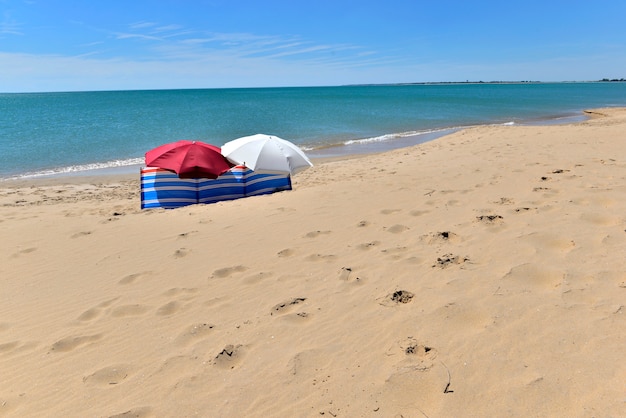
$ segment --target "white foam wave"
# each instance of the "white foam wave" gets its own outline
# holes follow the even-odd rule
[[[386,134],[374,137],[351,140],[345,141],[342,145],[354,145],[388,141],[401,138],[434,134],[445,132],[453,130],[461,129],[463,127],[449,127],[445,128],[428,130],[414,131],[390,134]]]
[[[116,168],[125,167],[144,164],[144,158],[132,158],[134,159],[114,160],[98,163],[83,164],[56,168],[32,172],[28,172],[17,176],[9,177],[15,179],[25,179],[42,177],[59,175],[70,174],[86,173],[90,171]]]

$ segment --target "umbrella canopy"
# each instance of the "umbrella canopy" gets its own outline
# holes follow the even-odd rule
[[[230,161],[235,164],[242,164],[256,172],[279,173],[286,173],[293,175],[314,165],[311,162],[301,149],[292,143],[288,141],[275,136],[261,134],[257,134],[236,139],[226,143],[222,147],[222,154]]]
[[[174,142],[162,145],[146,152],[145,157],[146,166],[163,168],[174,171],[180,178],[207,178],[214,179],[226,171],[232,166],[222,154],[220,148],[216,146],[198,141],[184,140]]]

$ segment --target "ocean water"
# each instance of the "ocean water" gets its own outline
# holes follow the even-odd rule
[[[259,133],[272,134],[297,143],[311,157],[377,151],[420,143],[463,127],[486,124],[525,124],[566,122],[584,119],[582,110],[600,107],[626,106],[626,83],[616,82],[589,83],[435,84],[283,88],[173,90],[0,94],[0,179],[21,178],[63,173],[88,173],[95,169],[141,165],[145,152],[161,144],[182,139],[194,139],[218,145],[239,137]]]

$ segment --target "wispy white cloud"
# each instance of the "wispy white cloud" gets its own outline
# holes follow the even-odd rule
[[[11,35],[23,35],[23,32],[20,30],[23,25],[19,23],[13,19],[11,13],[4,11],[2,21],[0,21],[0,34]]]
[[[130,32],[116,33],[116,39],[130,41],[134,40],[151,41],[157,42],[151,47],[156,59],[170,60],[175,59],[201,60],[217,53],[231,57],[257,59],[261,58],[280,61],[288,60],[305,62],[310,65],[312,61],[319,65],[325,61],[337,65],[342,62],[353,65],[353,61],[370,60],[378,53],[372,50],[364,51],[363,47],[357,45],[341,44],[317,44],[311,40],[306,40],[296,36],[278,36],[239,32],[226,33],[220,32],[195,31],[175,24],[164,25],[153,22],[138,22],[129,25]]]
[[[316,52],[327,51],[333,48],[328,45],[317,45],[303,48],[293,49],[274,54],[267,56],[267,58],[277,58],[296,55],[306,54]]]
[[[121,31],[111,31],[90,27],[93,33],[105,34],[101,41],[88,42],[78,45],[87,52],[72,55],[52,54],[45,55],[0,53],[0,91],[30,91],[108,89],[130,89],[309,85],[373,81],[369,79],[351,79],[349,73],[353,71],[367,73],[367,66],[383,66],[395,62],[396,58],[387,57],[370,48],[342,43],[320,43],[294,35],[281,36],[244,32],[214,32],[190,28],[175,24],[164,24],[152,21],[135,21]]]
[[[96,42],[92,42],[81,44],[80,44],[77,46],[84,47],[90,47],[104,44],[104,41],[94,41]]]
[[[153,22],[148,22],[143,21],[139,22],[131,23],[129,26],[130,29],[135,29],[133,30],[139,29],[150,28],[156,26],[157,26],[157,24]]]
[[[170,25],[167,25],[155,27],[155,32],[165,32],[178,31],[184,28],[180,25],[172,24],[168,24]]]
[[[115,35],[116,39],[138,39],[149,40],[160,41],[163,39],[162,38],[155,36],[142,34],[132,33],[116,33]]]

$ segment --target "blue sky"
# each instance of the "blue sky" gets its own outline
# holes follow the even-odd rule
[[[528,80],[545,81],[596,80],[604,78],[626,78],[626,1],[532,0],[522,1],[416,0],[114,0],[0,0],[0,92],[292,86],[451,81],[507,81]]]

